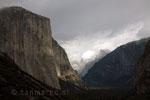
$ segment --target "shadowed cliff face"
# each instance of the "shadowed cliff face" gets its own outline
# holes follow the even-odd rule
[[[4,8],[0,10],[0,50],[8,54],[22,70],[33,76],[43,82],[55,88],[60,88],[55,66],[55,63],[53,57],[52,39],[50,25],[50,21],[49,19],[35,14],[22,8],[18,7],[11,7],[7,8]]]
[[[11,58],[10,58],[4,53],[0,52],[0,98],[4,100],[64,100],[63,95],[66,95],[64,90],[64,92],[63,92],[59,90],[53,89],[55,88],[50,87],[31,76],[21,70],[20,69],[14,62]],[[49,95],[51,94],[47,90],[55,92],[57,91],[60,95],[59,96],[54,94]],[[48,92],[44,94],[42,94],[42,91],[46,91]],[[29,92],[32,91],[32,93]]]
[[[139,61],[138,68],[136,76],[136,90],[137,94],[145,94],[149,93],[150,95],[150,42],[149,40],[144,51],[144,54],[140,57]]]
[[[56,64],[55,62],[56,66],[57,74],[58,76],[61,80],[69,82],[78,86],[84,86],[84,84],[80,77],[77,75],[71,66],[70,62],[69,61],[66,53],[62,47],[60,46],[59,45],[54,39],[52,39],[52,43],[54,52],[54,57]]]

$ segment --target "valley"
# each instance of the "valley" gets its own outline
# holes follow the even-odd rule
[[[69,60],[68,56],[66,52],[54,38],[52,34],[51,26],[51,22],[49,18],[37,14],[33,12],[22,7],[15,6],[11,6],[0,9],[0,99],[5,100],[149,100],[150,98],[150,37],[142,38],[138,40],[129,42],[125,44],[121,45],[112,51],[105,49],[100,49],[99,53],[94,58],[92,55],[92,50],[87,52],[82,55],[85,61],[80,60],[84,68],[83,68],[80,74],[74,69]],[[39,90],[40,94],[33,94],[38,92]]]

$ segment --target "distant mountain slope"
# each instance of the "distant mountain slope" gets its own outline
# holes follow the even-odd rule
[[[134,84],[133,80],[134,81],[137,65],[138,59],[143,52],[145,47],[146,43],[150,38],[144,38],[146,39],[141,39],[141,40],[128,43],[119,47],[110,53],[102,59],[99,61],[89,70],[88,74],[83,77],[84,82],[89,86],[94,87],[132,87]]]
[[[55,89],[51,87],[50,87],[43,82],[43,83],[31,76],[25,72],[24,72],[17,66],[13,60],[4,53],[0,52],[0,98],[3,100],[65,100],[65,98],[63,96],[62,91]],[[59,95],[55,94],[50,94],[50,92],[55,92],[59,93]],[[45,93],[42,92],[44,91]]]
[[[88,73],[89,69],[91,69],[96,62],[97,62],[105,56],[111,51],[108,50],[100,50],[99,54],[98,54],[94,60],[93,59],[87,63],[80,74],[81,77],[83,77]]]

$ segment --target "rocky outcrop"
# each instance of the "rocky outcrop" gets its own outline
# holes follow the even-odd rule
[[[64,49],[60,46],[59,45],[54,39],[51,40],[53,41],[52,44],[54,52],[54,57],[56,64],[55,62],[56,66],[57,74],[61,81],[62,80],[68,82],[72,83],[70,84],[75,84],[75,85],[83,87],[84,85],[83,81],[81,79],[75,72],[71,66],[70,62],[69,61],[66,53]]]
[[[150,42],[149,40],[144,51],[144,54],[140,57],[138,65],[138,69],[136,75],[136,93],[139,94],[150,94]]]
[[[36,79],[20,69],[10,57],[9,57],[4,53],[0,52],[0,98],[4,100],[67,100],[63,97],[66,95],[67,95],[67,91],[62,91],[52,88]]]
[[[7,8],[4,8],[0,10],[0,50],[8,54],[22,70],[33,76],[39,80],[55,88],[60,88],[59,83],[57,76],[55,65],[53,57],[52,38],[50,26],[50,21],[49,19],[39,15],[37,15],[31,12],[19,7],[11,7]]]
[[[146,44],[149,39],[150,38],[146,38],[141,40],[128,43],[119,47],[107,55],[99,61],[89,70],[88,74],[83,77],[84,82],[89,86],[104,87],[133,87],[135,84],[135,82],[134,82],[138,60],[138,59],[143,52]]]

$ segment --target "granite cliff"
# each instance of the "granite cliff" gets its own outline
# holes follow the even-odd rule
[[[142,56],[140,57],[138,65],[138,69],[136,75],[136,93],[139,94],[150,94],[150,41],[148,41],[146,47]]]
[[[58,76],[62,79],[66,81],[66,80],[75,84],[78,85],[82,84],[82,80],[78,76],[71,67],[69,61],[65,52],[56,42],[56,41],[52,39],[52,34],[50,26],[50,20],[47,18],[33,13],[23,8],[19,7],[9,7],[7,8],[2,8],[0,11],[0,49],[1,51],[6,53],[10,58],[14,60],[14,61],[20,68],[20,69],[44,83],[54,88],[60,89],[60,86]]]
[[[3,52],[7,53],[9,57],[10,57],[14,60],[17,65],[19,65],[22,70],[28,73],[41,81],[42,81],[51,86],[56,88],[60,88],[59,83],[57,76],[56,70],[53,59],[52,39],[50,25],[50,21],[49,19],[35,14],[22,8],[18,7],[10,7],[8,8],[4,8],[0,10],[0,50]]]

